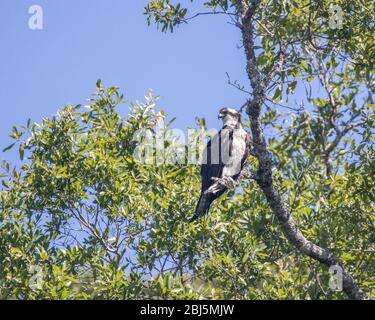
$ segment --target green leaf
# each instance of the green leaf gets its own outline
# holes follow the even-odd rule
[[[280,100],[282,92],[281,88],[279,86],[275,92],[273,97],[272,98],[273,101],[277,101]]]
[[[17,142],[13,143],[2,150],[2,152],[5,152],[11,149],[12,147],[13,149],[13,147],[16,143]]]
[[[24,158],[25,145],[22,143],[19,148],[20,161],[21,159],[21,162]]]

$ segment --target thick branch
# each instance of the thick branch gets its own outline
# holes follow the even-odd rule
[[[247,110],[250,120],[254,144],[255,155],[259,162],[259,167],[255,178],[259,186],[263,192],[273,212],[277,217],[280,224],[285,235],[292,244],[302,253],[318,261],[328,267],[335,266],[340,266],[343,271],[343,289],[350,299],[364,299],[364,295],[357,287],[352,277],[344,268],[340,261],[327,249],[322,248],[315,244],[305,238],[291,217],[282,200],[280,194],[275,188],[273,183],[271,154],[268,150],[259,119],[262,106],[265,99],[265,84],[262,80],[256,64],[256,57],[254,49],[254,35],[253,18],[257,5],[254,0],[249,6],[245,0],[237,0],[235,4],[242,21],[242,31],[243,41],[247,62],[247,71],[253,92],[253,96],[247,105]],[[280,63],[276,63],[274,68],[280,68]],[[274,77],[275,69],[271,73]]]

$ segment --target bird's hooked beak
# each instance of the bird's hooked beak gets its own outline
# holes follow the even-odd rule
[[[225,114],[223,113],[219,113],[218,118],[219,120],[224,118],[225,116]]]

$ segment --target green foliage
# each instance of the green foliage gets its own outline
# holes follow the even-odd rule
[[[161,146],[163,150],[184,149],[179,140],[170,133],[171,121],[162,130],[159,124],[168,118],[162,111],[156,111],[157,98],[150,93],[145,96],[145,101],[130,105],[130,112],[125,116],[121,105],[123,98],[116,87],[104,88],[99,80],[88,106],[66,106],[54,117],[45,119],[39,124],[27,122],[26,126],[14,127],[10,135],[14,142],[3,150],[19,147],[21,166],[12,168],[7,162],[2,166],[0,200],[0,298],[57,299],[224,299],[331,299],[344,298],[343,293],[328,289],[330,273],[316,262],[300,254],[285,238],[263,194],[252,180],[244,180],[238,191],[228,193],[212,205],[209,216],[189,225],[186,221],[193,213],[201,189],[198,165],[175,161],[156,163],[157,151],[152,151],[146,164],[137,162],[134,156],[138,146],[134,138],[141,132],[153,135],[160,130],[166,138]],[[256,55],[260,75],[265,78],[274,67],[282,41],[286,42],[286,63],[268,86],[267,110],[262,116],[274,162],[274,182],[290,212],[306,237],[317,244],[331,249],[353,275],[360,288],[374,299],[374,257],[374,181],[375,171],[373,98],[373,3],[366,1],[335,1],[343,10],[342,28],[334,28],[331,1],[268,1],[260,1],[254,17]],[[144,10],[150,25],[152,18],[164,33],[189,20],[187,8],[166,0],[151,1]],[[238,25],[236,1],[205,1],[204,12],[225,13]],[[293,98],[293,92],[302,86],[307,90],[303,106],[296,109],[284,104]],[[205,131],[205,122],[203,118],[196,124],[199,132]],[[257,162],[250,156],[249,165],[255,167]]]
[[[22,168],[11,170],[8,165],[0,197],[1,218],[0,245],[1,264],[0,275],[0,293],[2,298],[55,299],[126,299],[149,298],[174,299],[225,298],[229,299],[294,298],[328,298],[341,297],[341,293],[330,292],[327,287],[329,274],[318,265],[296,253],[284,238],[262,194],[252,181],[244,181],[240,192],[227,194],[214,205],[208,218],[201,219],[197,224],[187,224],[187,219],[193,212],[200,188],[198,169],[196,165],[180,164],[144,164],[136,162],[132,154],[136,146],[132,135],[141,128],[154,130],[166,115],[154,109],[157,98],[147,95],[144,103],[132,105],[128,116],[122,118],[117,111],[122,100],[117,88],[104,88],[98,82],[97,92],[88,106],[66,106],[55,117],[12,131],[20,133],[14,137],[25,152]],[[303,146],[312,145],[302,117],[298,117],[280,136],[280,140],[272,142],[272,149],[277,157],[277,175],[283,178],[280,188],[285,195],[289,195],[291,210],[308,237],[333,249],[350,268],[363,289],[369,291],[373,284],[374,265],[370,263],[374,248],[373,194],[369,191],[373,188],[373,150],[371,146],[355,145],[351,152],[356,155],[356,161],[343,164],[341,173],[335,176],[328,191],[319,162],[311,151]],[[305,129],[305,134],[291,144],[287,142],[293,132]]]

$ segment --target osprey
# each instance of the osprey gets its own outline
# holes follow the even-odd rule
[[[223,127],[208,143],[203,153],[201,172],[202,180],[202,188],[200,197],[194,214],[190,221],[191,222],[207,213],[212,202],[228,190],[233,188],[238,184],[241,172],[250,152],[251,139],[251,135],[244,130],[242,126],[240,113],[234,109],[228,108],[222,108],[219,113],[218,118],[223,120]]]

